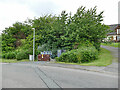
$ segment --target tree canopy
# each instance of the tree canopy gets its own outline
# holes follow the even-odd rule
[[[32,49],[33,37],[33,32],[32,28],[35,28],[35,46],[37,51],[38,47],[38,46],[43,47],[45,48],[42,50],[48,50],[61,49],[72,50],[76,44],[80,45],[84,43],[91,44],[89,43],[93,44],[99,51],[101,40],[105,37],[109,27],[102,23],[103,19],[103,11],[98,14],[96,13],[97,9],[96,7],[86,10],[86,8],[82,6],[83,7],[78,8],[76,13],[73,15],[70,14],[72,13],[66,13],[66,11],[62,11],[60,15],[59,16],[47,15],[38,18],[30,19],[29,19],[23,23],[19,22],[14,23],[11,27],[5,28],[5,30],[3,30],[2,37],[2,49],[3,53],[16,50],[17,49],[20,47],[23,49]]]

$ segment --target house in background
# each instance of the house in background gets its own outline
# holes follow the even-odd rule
[[[106,41],[110,40],[116,42],[120,42],[120,24],[114,24],[112,25],[108,25],[110,28],[111,32],[107,34],[107,38],[104,40],[108,40]]]

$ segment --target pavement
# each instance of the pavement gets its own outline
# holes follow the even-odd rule
[[[113,57],[112,64],[106,67],[105,68],[104,70],[109,72],[118,73],[118,69],[119,71],[118,67],[120,64],[119,59],[120,61],[120,54],[119,56],[120,52],[120,48],[113,47],[105,46],[101,46],[101,47],[106,49],[110,51],[111,51],[111,53]]]

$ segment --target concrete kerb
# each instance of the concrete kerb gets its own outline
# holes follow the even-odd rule
[[[118,75],[118,73],[106,71],[103,71],[105,70],[103,69],[107,67],[99,67],[102,68],[98,70],[92,69],[81,67],[68,66],[64,66],[56,65],[45,64],[42,66],[47,66],[56,67],[67,68],[74,69],[83,70],[95,72],[104,73],[114,75]],[[38,65],[37,65],[38,67],[40,66]]]
[[[49,63],[47,63],[41,64],[39,61],[39,64],[33,63],[23,63],[25,64],[21,63],[16,63],[16,65],[23,65],[35,67],[44,66],[56,67],[67,68],[74,69],[83,70],[95,72],[104,73],[114,75],[118,75],[118,73],[116,72],[112,72],[103,70],[108,66],[104,67],[91,66],[87,66],[73,65],[63,64],[59,64],[53,63],[55,64],[51,63],[53,64]],[[14,64],[15,66],[15,63],[11,63],[9,64]]]

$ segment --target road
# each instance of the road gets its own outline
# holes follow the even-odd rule
[[[111,53],[113,57],[112,64],[108,66],[103,70],[113,72],[118,72],[119,68],[118,70],[118,65],[120,65],[120,54],[119,56],[120,52],[120,48],[115,47],[103,46],[101,44],[101,47],[106,49],[110,51],[111,51]],[[120,74],[119,73],[119,75],[120,75]]]
[[[118,88],[118,78],[117,76],[104,73],[94,72],[82,70],[76,69],[64,68],[60,67],[46,66],[43,64],[18,63],[17,63],[9,64],[2,64],[2,88]]]
[[[118,62],[118,58],[120,58],[119,53],[120,55],[120,48],[114,47],[105,46],[101,45],[101,47],[106,49],[110,51],[111,51],[112,56],[114,57],[113,62]]]

